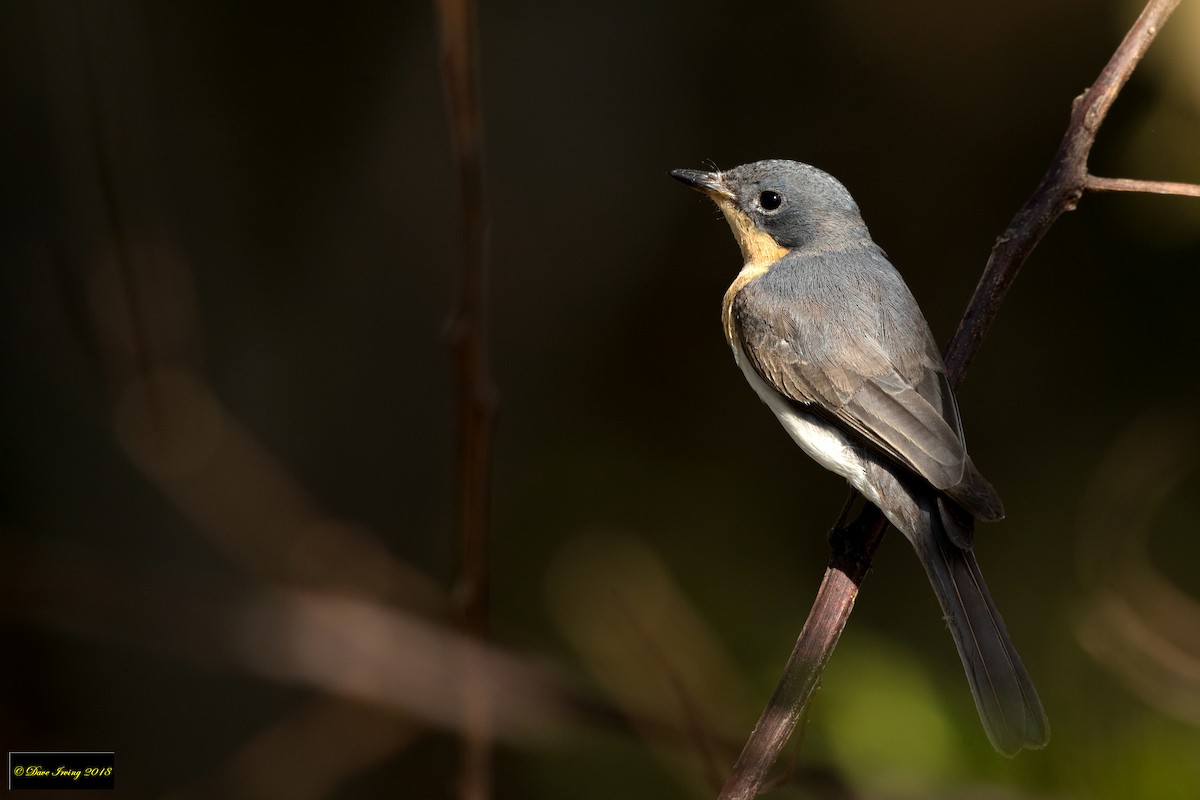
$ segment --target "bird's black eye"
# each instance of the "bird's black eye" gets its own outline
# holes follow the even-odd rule
[[[778,209],[782,203],[782,197],[777,193],[773,191],[765,191],[760,194],[759,201],[762,208],[767,211],[772,211]]]

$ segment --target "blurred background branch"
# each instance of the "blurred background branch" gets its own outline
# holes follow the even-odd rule
[[[454,350],[458,415],[459,510],[461,572],[456,592],[463,627],[470,635],[483,639],[488,631],[489,554],[492,448],[496,392],[489,362],[487,320],[488,253],[487,244],[488,216],[484,189],[483,120],[480,100],[477,11],[474,0],[436,0],[442,70],[455,171],[457,175],[465,247],[459,305],[450,327]],[[464,729],[459,796],[465,800],[488,800],[491,796],[491,712],[487,694],[478,690],[477,683],[485,678],[469,669],[464,676],[462,701],[471,721]]]
[[[1163,512],[1173,495],[1180,494],[1200,464],[1200,429],[1194,408],[1159,407],[1144,412],[1119,433],[1095,471],[1079,515],[1079,550],[1085,589],[1089,590],[1077,624],[1077,635],[1087,651],[1129,689],[1163,714],[1200,728],[1200,602],[1175,583],[1150,557],[1151,532],[1158,519],[1172,520]]]

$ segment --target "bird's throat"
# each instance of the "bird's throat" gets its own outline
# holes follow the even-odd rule
[[[787,249],[782,246],[769,234],[757,227],[749,216],[735,206],[732,200],[724,197],[714,198],[729,224],[741,250],[746,266],[761,265],[763,269],[786,254]]]
[[[744,265],[724,296],[722,311],[723,327],[727,341],[736,350],[738,346],[733,316],[733,303],[738,292],[750,282],[767,271],[770,265],[785,255],[788,251],[776,242],[773,237],[755,226],[753,222],[746,214],[735,207],[731,200],[723,197],[715,197],[716,202],[730,225],[743,255]]]

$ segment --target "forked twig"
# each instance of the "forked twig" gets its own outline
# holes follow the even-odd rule
[[[947,374],[952,385],[958,385],[997,314],[999,306],[1029,254],[1061,214],[1074,209],[1083,192],[1090,189],[1114,189],[1110,179],[1095,178],[1088,173],[1087,160],[1100,126],[1112,104],[1179,0],[1150,0],[1092,86],[1074,102],[1070,122],[1050,166],[1032,195],[1014,217],[1005,232],[998,238],[975,292],[946,351]],[[1121,181],[1126,190],[1133,190],[1131,182]]]
[[[1084,190],[1150,191],[1192,195],[1200,194],[1200,187],[1097,178],[1087,172],[1087,157],[1109,108],[1179,0],[1150,0],[1090,89],[1076,99],[1068,128],[1045,176],[997,241],[971,300],[946,351],[947,375],[953,387],[959,384],[997,314],[999,306],[1029,254],[1061,214],[1074,209]],[[766,775],[797,724],[850,615],[861,584],[887,525],[881,513],[870,503],[850,526],[836,526],[831,536],[832,556],[812,607],[776,689],[758,721],[719,796],[719,800],[749,800],[757,795]]]

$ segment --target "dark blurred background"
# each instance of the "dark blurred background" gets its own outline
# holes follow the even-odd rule
[[[10,2],[0,7],[0,328],[2,432],[0,731],[5,749],[115,749],[122,797],[451,797],[458,770],[454,732],[362,698],[347,702],[289,671],[287,649],[264,668],[246,641],[245,606],[270,587],[304,588],[443,620],[456,573],[454,386],[445,325],[456,302],[464,249],[430,3]],[[497,798],[706,797],[706,775],[723,776],[775,682],[822,574],[845,486],[804,458],[742,381],[720,333],[719,302],[740,261],[734,241],[711,204],[665,177],[668,169],[787,157],[819,165],[845,182],[943,342],[951,335],[995,239],[1046,170],[1076,97],[1097,75],[1141,6],[1113,0],[1028,3],[890,2],[571,4],[521,1],[481,4],[480,21],[491,252],[489,336],[500,407],[495,454],[491,608],[495,639],[619,714],[676,720],[678,738],[641,726],[545,725],[537,735],[506,735],[497,760]],[[974,459],[1003,495],[1009,518],[977,532],[979,560],[1052,718],[1050,748],[1007,761],[989,748],[931,593],[905,542],[887,538],[812,710],[784,797],[1195,798],[1200,786],[1200,542],[1197,538],[1200,201],[1174,197],[1089,195],[1054,227],[1025,267],[959,394]],[[1200,6],[1183,2],[1104,124],[1090,165],[1097,175],[1200,182]]]

